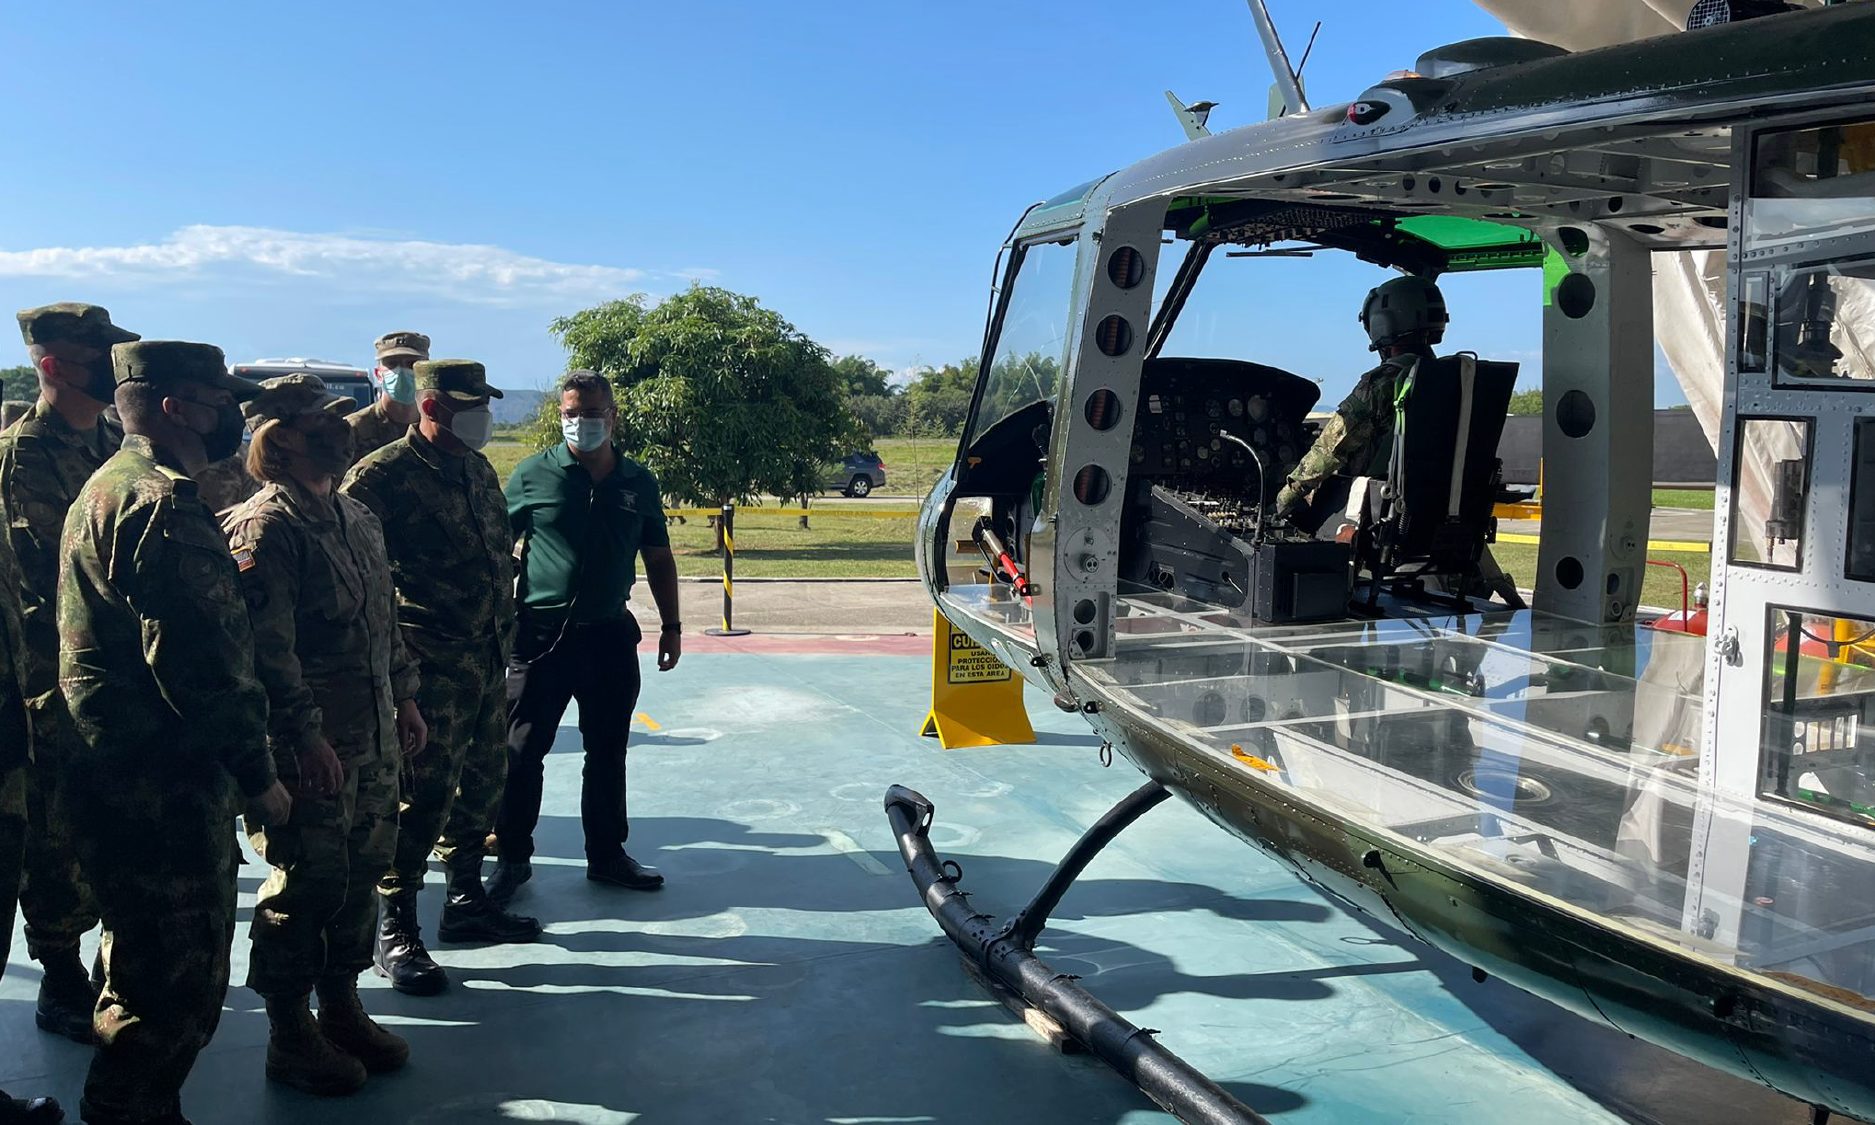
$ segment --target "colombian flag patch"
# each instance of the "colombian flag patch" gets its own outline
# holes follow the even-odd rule
[[[233,551],[233,557],[236,562],[239,571],[244,572],[253,568],[255,564],[252,550],[248,548],[241,548]]]

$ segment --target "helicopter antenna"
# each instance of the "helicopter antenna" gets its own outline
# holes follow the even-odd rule
[[[1270,66],[1275,77],[1275,91],[1282,99],[1282,114],[1286,116],[1309,111],[1309,107],[1303,94],[1297,74],[1291,66],[1285,49],[1264,0],[1247,0]]]
[[[1218,104],[1212,101],[1204,100],[1187,105],[1170,90],[1165,90],[1165,96],[1183,129],[1188,140],[1196,140],[1211,134],[1207,125],[1209,113]]]

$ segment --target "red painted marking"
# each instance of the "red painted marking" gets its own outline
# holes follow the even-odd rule
[[[933,639],[927,634],[840,634],[758,633],[740,637],[713,637],[698,633],[685,634],[684,645],[686,652],[735,653],[777,655],[840,655],[929,656]]]

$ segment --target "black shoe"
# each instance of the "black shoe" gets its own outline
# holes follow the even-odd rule
[[[640,864],[630,856],[622,854],[614,859],[589,862],[587,873],[588,880],[635,890],[656,890],[664,885],[664,877],[655,869]]]
[[[527,943],[538,940],[543,928],[537,919],[509,913],[494,903],[480,881],[479,861],[472,866],[465,866],[451,873],[448,897],[439,925],[438,938],[445,942]]]
[[[93,1018],[99,994],[82,963],[77,949],[73,948],[44,960],[35,1013],[35,1022],[41,1030],[87,1045],[96,1044]]]
[[[489,901],[496,906],[504,909],[510,904],[519,888],[532,878],[531,863],[525,860],[498,860],[494,871],[486,885],[486,894]]]
[[[26,1099],[22,1098],[11,1098],[0,1090],[0,1125],[56,1125],[66,1119],[58,1101],[48,1097]]]
[[[433,960],[422,943],[416,917],[414,892],[404,891],[392,896],[380,896],[379,924],[374,955],[374,965],[378,974],[388,978],[394,990],[410,995],[425,996],[438,994],[447,987],[447,978],[443,968]]]

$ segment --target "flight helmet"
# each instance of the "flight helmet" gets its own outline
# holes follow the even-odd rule
[[[1414,276],[1402,276],[1389,280],[1369,292],[1358,318],[1370,337],[1370,350],[1376,351],[1411,334],[1422,333],[1428,345],[1440,343],[1449,320],[1445,301],[1438,287],[1430,280]]]

